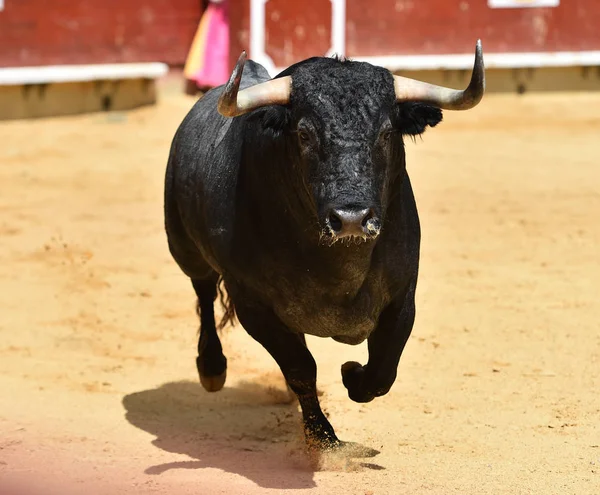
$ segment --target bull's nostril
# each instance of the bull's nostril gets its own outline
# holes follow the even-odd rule
[[[372,237],[376,236],[380,233],[381,227],[380,221],[375,217],[371,217],[365,224],[363,228],[366,234]]]
[[[361,226],[364,228],[368,227],[367,226],[367,223],[374,218],[374,214],[372,210],[369,210],[367,214],[364,217],[361,222]]]
[[[354,207],[341,208],[333,209],[328,212],[326,221],[329,231],[329,233],[337,237],[375,237],[379,232],[379,222],[373,210],[371,209],[358,209]]]
[[[343,223],[342,219],[333,211],[329,213],[328,219],[329,225],[333,231],[337,233],[341,231],[343,227]]]

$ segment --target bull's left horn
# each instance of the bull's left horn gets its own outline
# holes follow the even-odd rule
[[[250,111],[264,106],[277,104],[284,105],[289,102],[291,90],[291,80],[290,76],[270,80],[268,81],[239,91],[240,84],[243,70],[247,57],[246,53],[244,50],[239,58],[227,84],[226,85],[218,101],[218,112],[225,117],[233,117],[245,114]]]
[[[478,40],[476,46],[475,61],[470,83],[468,87],[464,90],[457,90],[435,85],[412,79],[394,75],[395,91],[397,101],[416,101],[431,104],[440,108],[448,110],[467,110],[476,106],[482,99],[485,89],[485,72],[482,51],[481,40]]]

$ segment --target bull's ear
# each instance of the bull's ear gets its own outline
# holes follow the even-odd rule
[[[273,106],[264,107],[253,111],[249,118],[252,121],[260,122],[263,131],[269,132],[276,136],[283,132],[290,124],[290,113],[288,108],[278,105],[271,105]]]
[[[414,102],[404,102],[395,105],[395,114],[393,120],[393,124],[395,128],[402,132],[403,135],[417,136],[423,133],[427,127],[435,127],[443,118],[442,110],[436,107],[422,103]]]

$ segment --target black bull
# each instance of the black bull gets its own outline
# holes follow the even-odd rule
[[[227,317],[234,311],[246,331],[266,348],[279,365],[291,390],[297,395],[302,411],[307,442],[316,449],[334,448],[342,445],[320,408],[316,388],[316,364],[305,343],[305,334],[327,337],[352,345],[368,340],[368,364],[348,362],[341,366],[342,380],[352,401],[367,402],[388,392],[395,381],[399,360],[413,326],[420,240],[419,218],[405,163],[403,136],[416,136],[442,121],[442,109],[459,110],[475,107],[484,93],[484,75],[481,48],[478,44],[471,83],[465,91],[451,90],[392,75],[388,70],[363,63],[318,57],[295,64],[271,81],[264,67],[241,57],[228,85],[210,91],[190,110],[173,139],[166,173],[165,196],[166,231],[172,256],[192,282],[197,297],[201,324],[197,365],[203,387],[212,392],[224,387],[227,363],[217,334],[213,306],[221,279],[229,297]]]

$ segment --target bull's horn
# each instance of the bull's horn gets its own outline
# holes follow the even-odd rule
[[[431,104],[440,108],[450,110],[467,110],[476,106],[481,100],[483,96],[485,88],[485,73],[481,43],[479,39],[476,44],[475,61],[470,83],[465,90],[457,90],[431,84],[399,76],[394,76],[396,97],[397,101],[417,101]]]
[[[246,53],[244,50],[239,58],[227,84],[226,85],[218,101],[218,112],[225,117],[233,117],[245,114],[250,111],[263,106],[277,104],[284,105],[289,102],[291,87],[291,80],[290,76],[270,80],[266,82],[239,91],[240,84],[243,70],[247,57]]]

